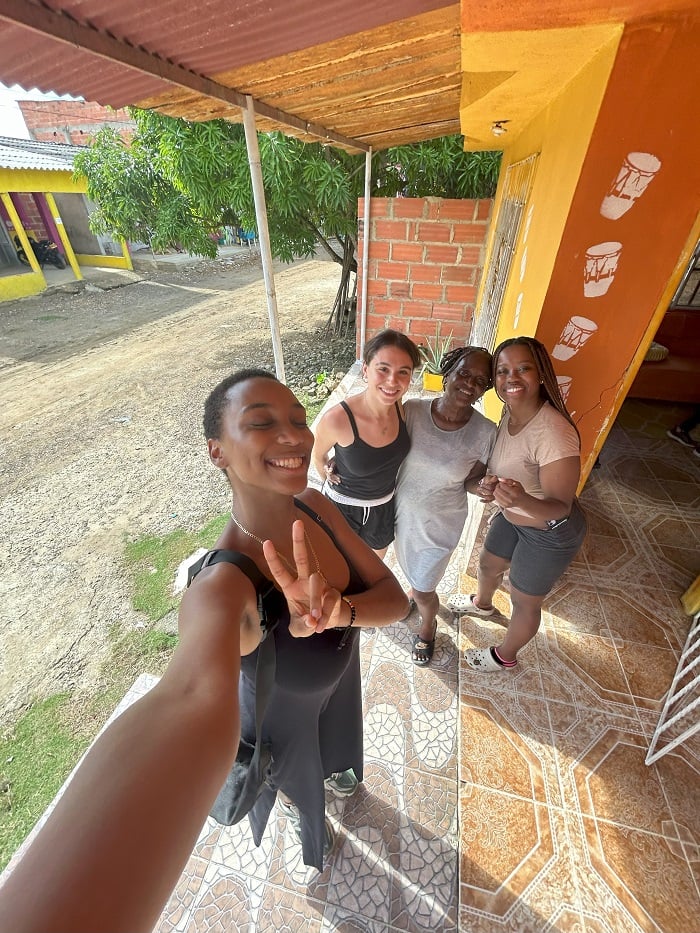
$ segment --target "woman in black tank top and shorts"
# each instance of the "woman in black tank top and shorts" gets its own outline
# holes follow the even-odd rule
[[[313,461],[315,468],[324,480],[323,493],[337,505],[352,529],[382,558],[394,537],[394,494],[397,473],[410,448],[410,439],[405,425],[401,401],[410,384],[414,368],[421,362],[418,348],[408,337],[395,330],[384,330],[367,343],[363,357],[363,376],[367,384],[366,389],[329,409],[320,419],[315,434]]]

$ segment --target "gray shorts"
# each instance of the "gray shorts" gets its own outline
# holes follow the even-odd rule
[[[510,562],[509,576],[511,584],[522,593],[533,596],[545,596],[569,565],[579,551],[585,537],[587,526],[586,518],[577,501],[575,501],[568,521],[560,527],[551,531],[515,525],[510,522],[500,513],[492,520],[484,542],[485,551]]]

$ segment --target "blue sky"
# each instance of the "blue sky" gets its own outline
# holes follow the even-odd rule
[[[73,100],[82,98],[73,98],[67,95],[58,95],[53,92],[43,93],[35,89],[26,91],[17,84],[10,87],[0,83],[0,136],[20,138],[30,138],[19,108],[16,102],[18,99],[31,100],[47,100],[64,99]]]

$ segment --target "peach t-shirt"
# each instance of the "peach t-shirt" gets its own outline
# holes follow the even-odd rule
[[[509,416],[505,415],[500,423],[494,448],[488,466],[488,472],[502,479],[507,478],[519,481],[529,495],[539,499],[545,498],[540,482],[539,473],[540,467],[565,458],[581,455],[579,440],[574,427],[549,402],[545,402],[531,421],[515,436],[510,435],[507,428]],[[523,509],[509,508],[508,513],[529,517]]]

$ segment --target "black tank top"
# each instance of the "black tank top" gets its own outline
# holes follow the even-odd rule
[[[350,421],[354,439],[352,443],[345,447],[335,445],[336,470],[341,478],[341,482],[333,486],[333,490],[353,498],[371,500],[389,495],[394,491],[398,469],[410,451],[410,438],[404,420],[401,416],[398,403],[395,404],[399,427],[397,436],[390,444],[380,447],[371,446],[360,438],[354,417],[349,407],[345,402],[340,402]]]

